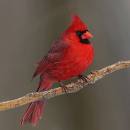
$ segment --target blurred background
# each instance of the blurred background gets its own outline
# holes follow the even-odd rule
[[[0,101],[8,100],[22,96],[27,93],[34,91],[37,88],[38,78],[31,82],[31,77],[35,69],[37,61],[39,61],[47,52],[52,41],[58,37],[67,27],[70,21],[70,14],[76,13],[88,24],[89,28],[94,35],[92,40],[95,50],[95,58],[94,63],[88,72],[98,69],[121,60],[125,60],[130,59],[130,0],[62,0],[0,0]],[[130,128],[130,69],[127,70],[119,71],[108,76],[99,81],[94,85],[77,93],[54,98],[48,101],[45,112],[44,117],[39,123],[37,127],[33,127],[30,125],[26,125],[21,128],[19,124],[20,118],[26,107],[26,106],[7,111],[0,112],[0,130],[30,130],[34,129],[39,130],[129,130]]]

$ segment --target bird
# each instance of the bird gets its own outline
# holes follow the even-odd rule
[[[59,38],[53,42],[47,54],[42,58],[40,62],[39,62],[34,74],[33,73],[33,78],[34,78],[39,75],[40,79],[36,92],[46,91],[52,88],[53,84],[58,82],[60,83],[63,81],[68,80],[74,77],[79,77],[83,75],[83,74],[93,62],[94,56],[94,49],[92,44],[90,40],[93,36],[88,29],[88,27],[81,19],[78,15],[73,15],[70,23],[67,29],[62,33],[61,34]],[[23,115],[21,119],[20,125],[24,125],[26,123],[30,123],[35,126],[37,125],[42,116],[44,108],[45,108],[46,100],[43,99],[41,100],[30,103],[27,109]]]

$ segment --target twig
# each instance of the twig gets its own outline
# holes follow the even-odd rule
[[[83,88],[90,84],[94,84],[96,81],[113,72],[123,69],[129,68],[130,66],[130,60],[126,61],[120,61],[116,63],[106,67],[99,70],[97,70],[89,74],[86,78],[87,81],[85,81],[81,79],[77,79],[77,80],[70,83],[66,85],[67,89],[67,93],[73,93],[77,92]],[[66,93],[62,87],[58,87],[58,88],[51,89],[47,91],[41,92],[35,92],[27,94],[25,96],[15,99],[3,102],[0,102],[0,111],[2,111],[14,108],[19,107],[24,105],[38,100],[43,98],[48,99],[61,95],[66,94]]]

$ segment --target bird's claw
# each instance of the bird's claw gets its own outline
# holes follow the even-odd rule
[[[90,80],[87,76],[83,75],[79,75],[78,77],[83,80],[83,81],[88,82],[88,80]]]
[[[66,94],[68,92],[68,88],[66,86],[63,82],[59,82],[60,85],[63,89]]]

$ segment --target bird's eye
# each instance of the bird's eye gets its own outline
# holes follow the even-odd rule
[[[80,37],[89,30],[84,30],[82,31],[76,31],[76,34]]]
[[[80,31],[76,31],[76,34],[79,36],[83,35],[82,34],[82,32]]]

